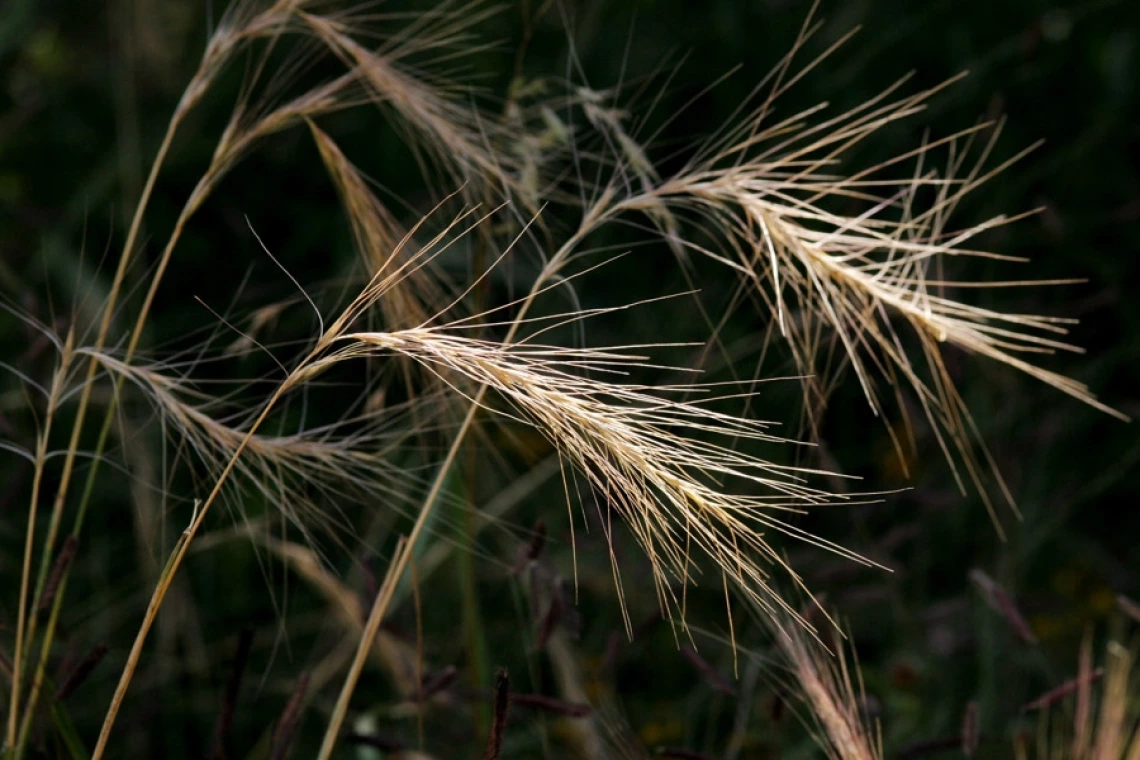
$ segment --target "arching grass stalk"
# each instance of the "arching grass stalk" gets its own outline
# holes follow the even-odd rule
[[[968,247],[975,237],[1024,216],[1000,216],[957,230],[948,228],[948,217],[963,199],[1025,155],[1025,151],[983,172],[1001,126],[982,124],[931,142],[850,176],[836,175],[831,168],[852,147],[890,123],[915,115],[944,84],[912,95],[889,99],[901,81],[857,108],[814,124],[805,120],[824,106],[809,109],[770,126],[759,123],[763,113],[715,140],[680,172],[656,185],[618,200],[614,210],[644,212],[653,219],[663,207],[700,224],[716,239],[710,246],[683,237],[684,246],[733,270],[779,328],[805,378],[805,402],[813,424],[828,399],[828,369],[821,366],[821,327],[832,331],[872,410],[886,419],[891,394],[910,428],[900,390],[909,385],[963,491],[972,484],[1001,530],[984,478],[988,469],[1005,501],[1016,511],[1015,500],[1001,478],[943,358],[948,344],[1023,372],[1099,410],[1124,420],[1128,418],[1097,399],[1086,385],[1037,365],[1033,360],[1041,354],[1080,350],[1063,339],[1072,320],[1028,314],[1012,314],[964,303],[943,294],[946,287],[1014,287],[1057,282],[944,280],[939,268],[948,257],[1009,260],[1008,256]],[[931,149],[945,147],[950,157],[944,173],[927,168]],[[981,130],[994,127],[972,166],[965,163]],[[914,173],[886,176],[887,170],[913,159]],[[842,202],[864,208],[861,213],[837,213],[831,209]],[[903,445],[894,431],[890,433],[901,460]],[[907,338],[918,342],[920,351],[904,347]],[[920,201],[925,194],[934,196],[928,207]]]
[[[149,201],[175,134],[187,114],[202,98],[217,75],[242,44],[259,37],[276,37],[301,0],[280,0],[262,12],[243,20],[249,5],[240,3],[232,8],[212,36],[199,67],[186,89],[170,120],[132,218],[95,341],[95,349],[77,405],[77,410],[46,537],[36,584],[36,598],[43,590],[58,535],[94,381],[99,365],[97,355],[105,344]],[[222,137],[209,166],[184,205],[155,268],[126,346],[124,359],[128,364],[136,353],[157,292],[187,223],[237,160],[261,137],[340,106],[339,94],[356,78],[351,72],[248,123],[243,123],[244,109],[239,105]],[[8,744],[17,748],[17,758],[23,754],[66,589],[69,570],[64,572],[47,622],[32,688],[18,737],[16,731],[22,656],[15,664],[8,726]],[[107,444],[115,416],[122,380],[119,376],[94,448],[94,454],[70,535],[79,537],[98,475],[99,459]],[[31,615],[27,641],[34,641],[36,617]],[[20,628],[17,641],[24,639]]]
[[[371,649],[372,645],[397,586],[398,581],[391,565],[378,592],[363,629],[359,643],[328,723],[317,760],[328,760],[334,748],[339,732],[347,713],[350,700]],[[406,538],[401,536],[395,550],[397,555],[405,551],[407,544]]]
[[[165,598],[190,546],[238,463],[239,459],[280,400],[293,388],[314,376],[313,365],[319,356],[332,345],[348,324],[358,316],[362,310],[359,298],[335,321],[325,330],[315,346],[276,388],[254,420],[216,479],[212,488],[172,551],[153,592],[104,719],[91,760],[99,760],[105,752],[113,726],[141,657],[143,648]],[[374,298],[384,293],[403,273],[403,268],[409,268],[417,261],[413,258],[399,270],[382,276],[378,273],[365,292]],[[473,211],[468,211],[457,218],[437,237],[436,242]],[[418,228],[417,224],[400,243],[405,245]]]
[[[39,598],[47,579],[69,489],[92,388],[99,365],[93,358],[88,364],[88,369],[77,404],[76,412],[46,535],[41,548],[42,552],[33,598]],[[145,212],[156,181],[185,112],[181,105],[168,125],[135,209],[108,296],[95,341],[96,350],[105,346],[114,313]],[[23,658],[18,644],[14,663],[7,729],[7,745],[16,749],[17,757],[22,756],[27,732],[42,683],[43,671],[66,586],[66,570],[53,603],[39,663],[34,680],[21,733],[25,737],[17,744],[16,728],[18,719]],[[93,458],[82,506],[79,510],[73,535],[77,533],[85,511],[85,505],[93,485],[94,474],[98,466],[98,454]],[[102,452],[114,415],[113,406],[108,412],[95,451]],[[35,640],[37,616],[32,615],[28,624],[27,641]],[[23,638],[23,602],[21,602],[20,621],[17,628],[17,643]],[[32,509],[30,519],[36,515]]]
[[[315,355],[316,348],[304,362],[279,385],[249,429],[206,498],[196,510],[190,524],[181,535],[170,555],[153,592],[104,720],[91,760],[98,760],[103,756],[116,718],[141,656],[143,646],[176,574],[181,566],[189,546],[198,532],[205,518],[216,501],[241,455],[279,400],[301,377],[299,373]]]
[[[787,567],[749,524],[750,520],[801,538],[813,539],[785,522],[761,515],[760,510],[819,503],[830,497],[801,484],[790,470],[686,438],[674,431],[707,432],[772,440],[759,423],[717,414],[681,402],[671,403],[638,389],[577,377],[566,370],[630,366],[634,358],[610,352],[521,346],[513,353],[513,341],[534,299],[544,291],[575,244],[603,214],[588,215],[580,231],[553,257],[524,300],[502,343],[489,343],[450,334],[471,323],[471,318],[448,324],[449,332],[423,327],[388,333],[351,332],[355,323],[413,269],[420,266],[460,222],[474,213],[471,209],[458,216],[434,240],[392,272],[377,276],[322,334],[321,338],[270,396],[235,450],[174,550],[151,597],[101,729],[92,760],[101,759],[149,633],[189,547],[256,433],[285,394],[318,376],[335,364],[371,354],[402,355],[432,369],[442,364],[481,385],[426,496],[404,546],[388,566],[391,591],[378,599],[371,615],[382,619],[461,447],[488,390],[493,387],[557,445],[616,504],[649,555],[663,608],[676,610],[679,604],[668,587],[671,578],[691,583],[688,543],[678,545],[675,533],[678,522],[692,533],[692,544],[711,555],[721,569],[754,594],[759,603],[780,602],[769,590],[763,574],[753,563],[740,559],[738,544],[758,551],[769,560]],[[741,477],[776,493],[765,497],[726,497],[694,478],[697,471],[712,477]],[[491,268],[511,252],[508,245]]]
[[[470,404],[432,483],[421,505],[415,521],[409,532],[403,552],[398,552],[390,564],[387,572],[393,575],[398,585],[414,552],[419,538],[437,501],[453,465],[465,443],[467,435],[486,397],[490,385],[481,382],[470,400]],[[519,310],[509,327],[502,343],[508,346],[514,341],[537,297],[547,289],[577,245],[583,240],[607,218],[606,211],[610,195],[606,194],[599,202],[593,205],[583,219],[578,229],[549,260],[533,283],[530,292],[520,301]],[[377,614],[383,615],[387,611],[382,607]]]
[[[28,595],[34,546],[37,511],[51,432],[57,409],[65,387],[74,349],[74,329],[68,331],[66,340],[59,348],[60,356],[47,397],[45,417],[37,438],[27,526],[22,561],[15,642],[13,658],[12,689],[8,725],[8,747],[14,747],[15,729],[18,712],[21,667],[24,660],[25,629],[29,607]],[[38,605],[45,585],[37,580],[35,592],[30,603]],[[28,629],[28,643],[34,635],[34,629]],[[45,552],[44,559],[50,556]]]
[[[204,97],[216,77],[236,52],[255,39],[268,38],[270,42],[243,93],[245,99],[266,66],[274,41],[296,21],[303,18],[303,31],[321,23],[321,18],[304,13],[308,0],[276,0],[258,11],[256,2],[242,0],[229,7],[209,41],[199,67],[184,92],[168,127],[136,208],[105,309],[78,409],[53,509],[36,587],[38,596],[46,577],[72,478],[75,459],[98,364],[97,355],[106,344],[112,320],[151,194],[176,132],[188,112]],[[183,207],[160,256],[127,343],[123,361],[129,364],[137,351],[148,316],[173,253],[189,221],[223,177],[260,138],[346,105],[344,93],[356,81],[364,60],[373,60],[363,48],[358,49],[359,65],[349,60],[349,72],[272,110],[260,111],[240,102],[220,140],[210,164]],[[116,378],[111,403],[94,446],[94,455],[71,533],[79,535],[98,474],[99,455],[104,451],[111,432],[122,381],[122,376]],[[441,44],[475,20],[471,17],[458,17],[458,27],[444,23],[439,31],[420,27],[424,39],[412,37],[403,41],[408,50],[387,49],[387,54],[399,57],[418,50],[423,39]],[[48,621],[29,708],[34,709],[64,594],[56,595]],[[433,97],[430,86],[420,81],[405,78],[395,82],[386,97],[405,96],[400,87],[415,90],[418,98]],[[336,31],[337,39],[346,44],[348,26],[342,24],[326,27]],[[16,718],[9,716],[9,744],[14,740]],[[22,734],[26,737],[33,709],[26,710]],[[30,635],[21,638],[33,641],[36,618],[32,616]],[[500,173],[501,169],[483,161],[482,168]],[[13,697],[18,696],[19,677],[13,684]],[[61,585],[61,593],[66,587],[66,574]],[[447,113],[456,117],[455,105]]]
[[[244,19],[251,4],[239,2],[229,9],[210,39],[198,68],[185,89],[166,128],[133,213],[95,338],[94,351],[99,352],[105,347],[128,269],[131,264],[149,202],[175,136],[186,116],[201,100],[221,70],[242,44],[256,37],[276,32],[297,0],[280,0],[260,14]],[[76,414],[60,477],[37,579],[37,596],[46,579],[69,488],[95,376],[100,365],[94,355],[89,363],[76,408]],[[159,273],[153,278],[147,299],[148,307],[141,310],[126,353],[131,357],[137,348],[149,308],[170,255],[187,219],[181,218],[159,264]],[[98,439],[85,492],[89,492],[98,467],[99,454],[103,451],[117,400],[117,392],[112,398],[105,425]]]

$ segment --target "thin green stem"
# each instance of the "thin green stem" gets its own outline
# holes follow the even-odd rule
[[[423,505],[411,530],[387,571],[385,588],[388,592],[379,594],[370,614],[369,626],[378,626],[386,613],[398,583],[413,555],[421,533],[428,522],[428,518],[442,490],[448,474],[463,446],[468,431],[472,425],[488,389],[487,385],[482,385],[477,392],[424,500]],[[335,724],[331,723],[325,735],[318,760],[327,760],[334,746],[339,725],[363,663],[361,653],[365,646],[365,642],[375,635],[374,630],[370,637],[366,629],[362,642],[338,701],[334,716]],[[521,306],[519,313],[513,322],[504,341],[508,343],[512,341],[543,284],[554,272],[557,266],[548,265]],[[564,246],[563,251],[569,251],[569,246]],[[100,760],[96,754],[91,760]]]
[[[121,289],[138,236],[143,218],[159,174],[183,115],[180,111],[176,112],[170,123],[159,148],[137,205],[111,286],[94,347],[94,354],[98,353],[105,345]],[[56,496],[53,506],[51,521],[45,542],[45,554],[41,564],[37,581],[37,593],[41,592],[50,567],[49,556],[57,538],[63,510],[72,475],[79,442],[94,381],[99,365],[96,355],[92,355],[77,406],[77,410]],[[108,411],[108,417],[113,416],[113,411]],[[98,455],[92,461],[98,463]]]
[[[44,424],[37,441],[32,487],[23,555],[11,684],[10,706],[7,724],[7,745],[14,748],[17,736],[21,679],[24,661],[25,630],[28,625],[28,599],[39,499],[51,430],[68,366],[70,362],[73,333],[69,333],[59,364],[55,371],[46,409]],[[34,600],[38,600],[42,591],[42,584],[37,583]],[[45,547],[43,561],[47,562],[51,558]],[[33,633],[29,626],[28,634]],[[26,641],[32,640],[30,635]]]
[[[97,355],[105,344],[120,290],[141,226],[141,222],[159,173],[183,115],[179,110],[172,119],[157,154],[135,212],[112,285],[79,401],[59,487],[53,507],[36,584],[36,598],[41,594],[50,568],[50,558],[61,526],[63,509],[70,486],[80,437],[99,364]],[[62,576],[44,634],[43,643],[17,745],[17,759],[23,755],[32,717],[42,685],[47,661],[70,571],[68,567]],[[78,511],[70,535],[79,536],[99,468],[100,458],[108,439],[123,381],[120,377],[116,382],[95,448]],[[148,291],[148,307],[177,238],[173,236]],[[124,358],[129,362],[139,342],[146,312],[141,311]],[[28,641],[34,640],[37,617],[32,616]],[[184,221],[181,217],[175,233],[180,233]],[[10,727],[16,710],[12,709],[9,721]]]
[[[114,307],[141,224],[141,220],[160,170],[178,127],[195,99],[183,100],[172,118],[157,155],[135,213],[112,288],[80,401],[79,410],[68,452],[49,530],[44,563],[42,563],[37,588],[41,586],[47,571],[46,560],[57,536],[83,419],[98,363],[98,352],[104,345]],[[157,292],[186,224],[201,204],[209,190],[209,178],[215,175],[220,159],[216,156],[181,211],[153,274],[124,353],[124,362],[129,363],[134,357]],[[121,376],[115,380],[112,394],[96,446],[71,534],[77,537],[80,533],[99,470],[100,457],[106,446],[124,380]],[[62,578],[49,621],[52,630],[45,630],[44,642],[21,735],[21,745],[25,741],[35,700],[38,695],[58,618],[58,608],[62,601],[69,572],[67,568]]]
[[[51,610],[45,627],[40,649],[40,653],[33,679],[33,683],[21,726],[17,745],[16,760],[23,757],[37,701],[46,677],[46,668],[54,640],[54,635],[66,593],[71,567],[65,568],[53,598]],[[95,483],[97,468],[93,465],[89,470],[70,535],[78,540]],[[113,414],[107,414],[94,450],[98,451],[104,450],[114,419]]]

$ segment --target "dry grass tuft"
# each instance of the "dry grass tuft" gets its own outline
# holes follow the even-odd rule
[[[819,545],[858,561],[866,561],[832,543],[815,537],[778,515],[842,501],[804,482],[808,471],[777,465],[702,438],[785,442],[767,431],[771,423],[735,417],[690,402],[670,399],[668,395],[708,393],[702,386],[653,387],[617,384],[577,374],[583,372],[624,373],[645,365],[647,358],[611,350],[582,350],[524,344],[507,345],[473,339],[444,328],[421,328],[385,333],[346,332],[335,337],[338,347],[303,370],[309,376],[345,360],[381,355],[402,355],[436,371],[445,383],[452,373],[498,393],[520,414],[519,420],[537,427],[591,485],[609,539],[611,511],[623,518],[650,559],[662,610],[684,616],[684,592],[678,593],[674,584],[689,585],[698,573],[691,553],[695,549],[711,557],[723,577],[738,585],[768,609],[784,606],[754,555],[798,577],[763,536],[768,529]],[[611,553],[614,576],[620,594],[621,570]],[[735,492],[724,488],[723,483],[733,483]]]
[[[1036,743],[1036,756],[1041,760],[1135,760],[1140,757],[1140,721],[1135,708],[1140,701],[1140,688],[1136,676],[1137,645],[1128,646],[1111,639],[1106,647],[1102,678],[1097,678],[1093,667],[1091,638],[1087,636],[1081,650],[1078,675],[1064,693],[1043,706],[1042,720]],[[1020,742],[1015,745],[1015,756],[1020,760],[1030,757],[1028,748]],[[1063,699],[1067,709],[1059,710],[1056,704]]]
[[[471,183],[480,190],[479,195],[501,196],[510,194],[517,185],[519,170],[509,146],[514,135],[503,131],[496,123],[484,120],[475,109],[449,95],[450,86],[443,82],[431,83],[414,73],[406,61],[409,56],[463,46],[466,55],[479,48],[471,42],[468,29],[486,17],[488,11],[475,5],[452,12],[445,8],[423,14],[421,21],[377,49],[370,49],[353,38],[357,28],[352,19],[301,13],[299,17],[315,37],[322,41],[354,71],[358,71],[374,102],[394,117],[409,145],[421,148],[445,174],[447,184],[455,187]]]
[[[818,420],[842,363],[851,366],[875,414],[886,415],[888,398],[895,395],[900,411],[907,413],[899,391],[909,385],[942,446],[964,487],[967,478],[990,505],[984,473],[974,447],[979,446],[1010,506],[1014,501],[993,466],[944,360],[943,346],[949,344],[1018,369],[1098,409],[1125,419],[1123,415],[1098,401],[1085,385],[1033,364],[1031,358],[1059,350],[1080,350],[1062,340],[1070,319],[1005,313],[964,303],[948,295],[958,289],[1006,287],[1057,283],[958,281],[942,274],[951,259],[1008,257],[968,247],[974,238],[1015,218],[997,217],[959,230],[948,227],[953,208],[1021,156],[989,169],[983,168],[1001,128],[994,128],[973,164],[967,164],[970,149],[987,124],[924,145],[883,164],[850,174],[836,173],[846,151],[890,123],[916,115],[941,86],[909,96],[893,97],[901,81],[874,99],[841,115],[812,121],[823,105],[768,124],[768,104],[709,146],[685,170],[647,190],[618,201],[615,206],[655,214],[665,208],[701,221],[711,240],[684,237],[685,246],[738,271],[743,283],[768,307],[805,377],[805,401],[814,421]],[[932,152],[941,146],[950,154],[943,173],[928,168]],[[841,343],[843,361],[834,367],[828,339],[829,332]],[[914,164],[913,173],[890,177],[887,172],[908,161]],[[911,350],[901,325],[906,325],[919,348]],[[895,439],[901,460],[903,443]]]
[[[383,274],[392,269],[400,268],[401,264],[396,258],[405,247],[400,243],[408,234],[394,216],[378,199],[364,178],[348,159],[329,135],[310,122],[310,128],[325,166],[337,189],[351,225],[356,243],[370,277]],[[447,305],[448,299],[443,274],[430,264],[410,272],[378,305],[383,314],[384,325],[392,329],[417,326],[430,320],[437,310]]]
[[[863,709],[867,702],[857,668],[852,673],[844,649],[844,642],[837,637],[834,654],[823,646],[820,641],[809,636],[802,627],[793,624],[777,629],[777,644],[790,667],[793,692],[801,697],[816,728],[817,744],[834,760],[881,760],[883,754],[881,737],[877,726],[869,725]]]
[[[462,453],[479,462],[468,440],[480,413],[538,430],[561,459],[573,542],[577,508],[602,527],[627,634],[632,635],[615,515],[649,558],[658,605],[688,638],[689,591],[709,568],[728,604],[734,589],[779,627],[777,636],[830,758],[872,760],[882,757],[880,738],[861,713],[863,694],[842,653],[829,657],[807,622],[775,591],[774,572],[804,588],[779,546],[781,537],[807,542],[857,562],[872,563],[801,526],[802,513],[856,501],[814,486],[819,471],[781,464],[754,453],[792,444],[769,423],[719,410],[754,395],[708,383],[636,382],[631,378],[694,370],[653,364],[646,349],[668,350],[677,344],[605,347],[541,345],[538,338],[643,304],[531,316],[543,294],[575,297],[576,279],[599,267],[595,234],[628,219],[666,245],[687,277],[690,254],[705,257],[735,272],[745,299],[757,304],[785,338],[802,374],[806,411],[817,424],[842,367],[851,367],[876,415],[905,409],[904,388],[916,398],[963,487],[970,483],[990,503],[983,463],[994,469],[943,357],[947,344],[1022,371],[1097,409],[1120,416],[1079,383],[1035,364],[1039,355],[1069,350],[1065,319],[1002,312],[956,300],[960,290],[1032,283],[961,281],[943,273],[955,260],[1007,258],[975,247],[975,239],[1017,217],[952,228],[951,212],[1013,161],[986,168],[1001,126],[983,125],[931,141],[877,166],[851,171],[843,163],[852,148],[894,122],[915,116],[941,87],[900,96],[901,81],[857,108],[829,117],[823,105],[772,121],[772,102],[832,51],[791,73],[809,27],[760,88],[761,104],[725,126],[670,177],[660,170],[612,92],[570,85],[558,99],[513,87],[501,118],[484,119],[473,88],[447,80],[438,68],[481,49],[470,33],[492,11],[481,3],[441,6],[417,17],[383,16],[369,2],[342,12],[315,0],[239,0],[227,7],[174,111],[137,204],[97,326],[61,340],[43,325],[27,320],[57,350],[49,379],[41,382],[6,364],[28,395],[34,443],[3,442],[2,449],[27,459],[33,471],[18,597],[5,742],[19,759],[29,746],[84,521],[109,447],[118,442],[139,483],[157,469],[129,431],[155,421],[166,482],[175,482],[169,466],[200,490],[179,500],[195,507],[160,572],[91,756],[102,758],[154,624],[190,551],[218,500],[245,518],[244,504],[274,505],[287,521],[281,538],[256,535],[255,541],[312,586],[352,641],[300,678],[269,740],[269,755],[286,756],[311,699],[342,669],[346,671],[319,756],[331,756],[363,669],[371,658],[387,669],[401,699],[423,701],[423,641],[418,639],[414,673],[408,647],[381,628],[399,602],[397,590],[423,538],[436,532],[436,504],[461,498],[447,492]],[[368,279],[362,290],[326,324],[313,284],[292,279],[320,326],[266,394],[259,391],[263,379],[210,378],[213,357],[180,365],[144,358],[148,322],[183,235],[224,180],[267,136],[306,125],[343,206]],[[140,230],[175,134],[232,63],[244,52],[250,55],[242,92],[207,164],[135,291]],[[318,121],[337,110],[375,105],[416,152],[435,208],[410,222],[381,202],[369,181]],[[357,529],[338,509],[346,503],[410,516],[368,610],[316,550],[315,528]],[[1140,760],[1140,742],[1129,706],[1134,653],[1114,644],[1097,713],[1088,676],[1078,682],[1075,736],[1064,746],[1073,760]],[[359,359],[406,366],[400,402],[375,401],[375,377],[359,373],[334,421],[310,426],[302,408],[330,374]],[[567,642],[552,624],[539,637],[566,699],[533,696],[519,705],[589,715]],[[517,298],[490,304],[489,278],[519,258],[538,230],[541,264]],[[262,346],[286,307],[278,302],[255,309],[251,327],[220,358],[226,362]],[[509,699],[505,674],[497,687],[488,757],[499,757]],[[38,534],[49,456],[64,454],[45,534]],[[453,288],[437,260],[445,252],[458,253],[474,276]],[[54,452],[52,428],[64,407],[73,425],[66,448]],[[571,208],[577,222],[549,224],[538,211],[547,203]],[[302,87],[323,55],[344,72]],[[92,433],[86,416],[97,388],[106,402],[101,425]],[[91,456],[81,496],[70,493],[76,462]],[[602,746],[596,726],[583,720],[582,747]],[[469,205],[444,224],[438,211],[458,198]],[[445,453],[411,443],[431,436],[449,446]],[[374,538],[378,544],[396,535],[390,519]],[[421,566],[430,573],[440,553],[427,551]],[[149,403],[153,419],[122,399]],[[935,150],[946,154],[944,169],[932,169]],[[75,518],[60,548],[65,513]],[[218,736],[224,738],[231,715],[223,711]],[[467,409],[457,426],[449,418],[462,403]],[[713,678],[721,692],[735,695],[734,686]],[[575,112],[590,128],[562,120]],[[702,311],[716,343],[716,320]],[[736,645],[731,608],[727,636]]]

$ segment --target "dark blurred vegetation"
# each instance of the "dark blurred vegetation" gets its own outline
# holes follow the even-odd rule
[[[813,518],[811,529],[889,565],[889,575],[790,546],[793,563],[840,614],[858,649],[871,705],[882,724],[889,756],[956,734],[967,701],[980,702],[984,755],[1007,756],[1011,732],[1036,728],[1019,707],[1074,673],[1079,639],[1117,617],[1117,594],[1140,599],[1140,441],[1135,430],[1008,369],[956,355],[954,371],[981,431],[1021,508],[1023,520],[1002,513],[1008,540],[1001,542],[977,496],[959,494],[933,438],[920,425],[911,481],[903,480],[881,423],[869,414],[852,382],[837,395],[824,419],[822,456],[807,460],[863,477],[869,489],[913,487],[875,503]],[[1044,365],[1087,382],[1106,403],[1137,417],[1140,346],[1140,55],[1140,4],[1120,2],[846,0],[821,4],[822,31],[809,56],[857,25],[863,30],[783,98],[781,114],[828,99],[838,110],[859,104],[912,70],[914,91],[969,70],[923,113],[868,140],[851,159],[866,166],[986,118],[1007,116],[996,162],[1043,137],[1046,143],[982,190],[958,211],[960,225],[1040,207],[1036,216],[986,235],[985,246],[1031,263],[988,265],[981,273],[996,279],[1085,278],[1084,285],[969,293],[975,304],[1081,319],[1072,338],[1089,353],[1045,358]],[[34,314],[68,319],[74,303],[105,292],[141,182],[206,35],[207,5],[189,0],[8,0],[0,11],[0,287]],[[538,20],[521,65],[526,76],[567,75],[602,90],[623,81],[633,115],[659,97],[644,133],[673,115],[652,150],[662,157],[715,131],[794,40],[808,7],[783,0],[694,2],[558,2]],[[335,636],[307,636],[319,627],[321,605],[293,581],[285,613],[267,589],[281,582],[281,568],[260,571],[253,553],[235,545],[196,560],[190,582],[195,610],[180,621],[198,630],[135,686],[118,730],[122,756],[202,757],[240,629],[255,625],[259,642],[235,720],[234,746],[249,749],[279,714],[292,683],[311,657],[308,649],[274,637],[279,615],[301,619],[304,647],[328,647]],[[306,131],[295,129],[267,140],[223,186],[195,221],[151,323],[150,344],[180,348],[178,336],[207,317],[192,296],[218,306],[240,295],[254,303],[290,294],[289,285],[260,253],[246,217],[300,282],[330,281],[352,271],[353,253],[341,210]],[[774,717],[775,690],[743,680],[738,697],[722,696],[677,649],[669,626],[645,624],[617,656],[612,682],[591,692],[611,699],[646,746],[680,746],[720,758],[737,710],[752,711],[755,737],[743,756],[766,756],[786,732]],[[150,587],[116,574],[149,551],[131,548],[132,506],[112,488],[90,526],[82,589],[65,622],[72,661],[99,640],[110,644],[111,654],[75,698],[74,717],[83,738],[93,737]],[[506,664],[522,691],[541,691],[552,676],[529,655],[522,586],[506,572],[517,546],[498,534],[480,539],[474,571],[457,559],[455,578],[476,571],[485,663],[465,662],[471,650],[456,622],[462,582],[440,583],[425,600],[425,625],[435,664],[458,663],[463,684],[489,689],[493,665]],[[147,218],[147,255],[152,259],[211,150],[241,82],[237,70],[184,126]],[[363,169],[417,209],[427,205],[423,182],[407,149],[382,125],[351,112],[322,121]],[[576,651],[599,667],[621,626],[604,555],[595,545],[583,572]],[[28,468],[8,457],[0,461],[1,622],[10,625]],[[502,43],[469,62],[487,94],[505,93],[531,2],[525,9],[510,3],[484,25],[484,36]],[[595,304],[686,287],[676,275],[642,268],[640,283],[627,275],[592,278],[588,297]],[[1039,642],[1028,645],[985,603],[969,573],[980,568],[1015,596]],[[564,576],[570,572],[556,477],[546,491],[553,518],[534,505],[511,519],[524,526],[543,513],[558,548],[551,561]],[[620,327],[619,341],[650,338],[659,314],[651,309]],[[2,314],[0,346],[21,351],[22,327]],[[380,720],[376,730],[414,744],[414,726]],[[731,653],[706,641],[702,655],[731,674]],[[635,625],[653,617],[652,595],[631,602]],[[355,705],[386,699],[383,687],[366,681]],[[414,640],[415,620],[403,609],[393,629]],[[710,631],[724,629],[715,596],[708,603]],[[568,64],[567,23],[584,72]],[[795,426],[778,405],[760,414]],[[515,721],[557,721],[518,709]],[[454,753],[470,757],[476,745],[469,735]],[[319,738],[322,721],[315,717],[301,727]],[[707,85],[739,64],[740,69],[710,91]],[[777,359],[764,371],[788,375]],[[487,715],[477,711],[456,736]]]

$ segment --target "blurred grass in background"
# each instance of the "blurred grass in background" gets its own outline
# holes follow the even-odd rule
[[[953,367],[959,386],[1023,513],[1001,543],[977,497],[959,494],[933,437],[921,428],[910,481],[903,478],[884,429],[849,382],[828,406],[819,452],[804,454],[804,463],[862,476],[870,489],[915,486],[876,503],[813,518],[812,530],[892,567],[890,574],[813,554],[793,563],[840,614],[858,649],[872,712],[883,725],[888,757],[957,734],[967,702],[978,701],[984,756],[1007,757],[1010,732],[1036,730],[1035,715],[1019,715],[1020,706],[1074,674],[1079,639],[1117,616],[1117,595],[1140,599],[1140,441],[1135,430],[1006,368],[964,358]],[[838,111],[860,104],[912,69],[912,91],[970,71],[917,118],[894,124],[856,150],[855,163],[871,165],[920,143],[927,129],[940,136],[1002,114],[1009,118],[996,150],[999,162],[1042,137],[1046,144],[964,203],[957,218],[966,222],[1041,207],[1040,214],[985,236],[987,249],[1031,259],[1030,265],[985,265],[989,279],[1087,278],[1085,285],[969,293],[971,303],[1081,319],[1073,337],[1089,354],[1051,357],[1045,366],[1087,382],[1103,400],[1135,418],[1140,412],[1140,301],[1133,291],[1140,279],[1140,6],[1130,3],[844,1],[822,3],[823,30],[813,53],[859,24],[863,31],[780,100],[782,114],[828,99]],[[190,0],[9,0],[0,13],[0,288],[31,312],[67,320],[75,303],[99,303],[150,161],[205,38],[210,6]],[[501,44],[468,60],[483,88],[501,97],[516,72],[528,80],[561,75],[603,90],[623,81],[637,108],[660,98],[646,132],[676,113],[656,142],[658,156],[689,145],[717,129],[793,41],[808,9],[798,2],[557,2],[534,20],[540,2],[509,4],[480,27],[483,37]],[[383,568],[384,556],[333,557],[331,570],[297,557],[291,567],[258,556],[243,538],[208,553],[183,580],[185,597],[122,717],[122,756],[203,757],[241,629],[256,629],[256,642],[234,722],[233,757],[244,757],[279,715],[299,673],[339,640],[326,621],[330,596],[368,594],[365,567]],[[176,351],[192,346],[183,334],[204,317],[196,298],[221,309],[240,292],[254,300],[290,297],[290,285],[261,253],[246,218],[300,282],[339,281],[354,263],[347,224],[305,129],[272,136],[219,190],[178,252],[182,277],[164,287],[147,341]],[[811,756],[801,736],[779,713],[780,692],[746,652],[731,696],[679,651],[668,626],[656,623],[652,595],[631,603],[637,637],[625,644],[600,536],[582,538],[581,597],[556,643],[577,655],[589,699],[611,706],[646,747],[671,746],[722,758],[741,712],[752,720],[740,756]],[[544,605],[573,596],[560,486],[544,442],[514,442],[514,455],[546,472],[510,520],[525,529],[539,516],[553,524],[537,587],[509,570],[520,547],[519,532],[486,530],[471,551],[447,555],[441,575],[424,589],[423,622],[433,663],[456,663],[462,689],[489,690],[495,665],[510,665],[513,688],[536,692],[566,676],[533,652],[532,593]],[[65,622],[67,656],[74,662],[99,641],[111,651],[76,697],[72,718],[84,738],[95,732],[150,585],[137,568],[163,553],[140,543],[142,512],[118,483],[106,486],[84,545],[81,580]],[[211,152],[240,87],[240,71],[234,71],[184,126],[145,223],[162,239]],[[416,208],[427,201],[414,157],[376,116],[348,112],[322,121],[366,172]],[[0,588],[15,587],[29,468],[14,457],[0,459]],[[588,280],[586,307],[686,288],[679,276],[620,270]],[[970,571],[979,569],[1016,597],[1038,643],[1026,643],[984,599]],[[400,718],[381,682],[361,685],[377,704],[375,732],[415,746],[415,722]],[[648,306],[595,336],[598,343],[649,340],[664,312]],[[727,676],[733,668],[714,594],[701,655]],[[455,699],[480,705],[450,727],[467,756],[489,714],[479,691]],[[3,314],[0,341],[4,357],[31,351],[24,326]],[[390,625],[395,647],[414,647],[416,623],[407,605]],[[555,737],[573,717],[515,708]],[[797,390],[772,389],[773,411],[759,410],[795,432],[796,417],[778,415]],[[316,719],[302,724],[295,756],[306,756],[321,730]],[[488,483],[453,484],[457,493],[486,504]],[[553,751],[545,738],[521,746],[525,757]],[[763,326],[736,320],[727,333],[743,337]],[[792,373],[777,355],[763,366],[770,376]],[[158,510],[149,519],[170,520],[175,534],[184,519]],[[0,407],[0,436],[7,407],[24,401],[10,392]],[[709,91],[707,85],[739,64],[741,69]],[[8,624],[11,594],[5,593],[0,619]],[[568,61],[570,35],[579,61]]]

